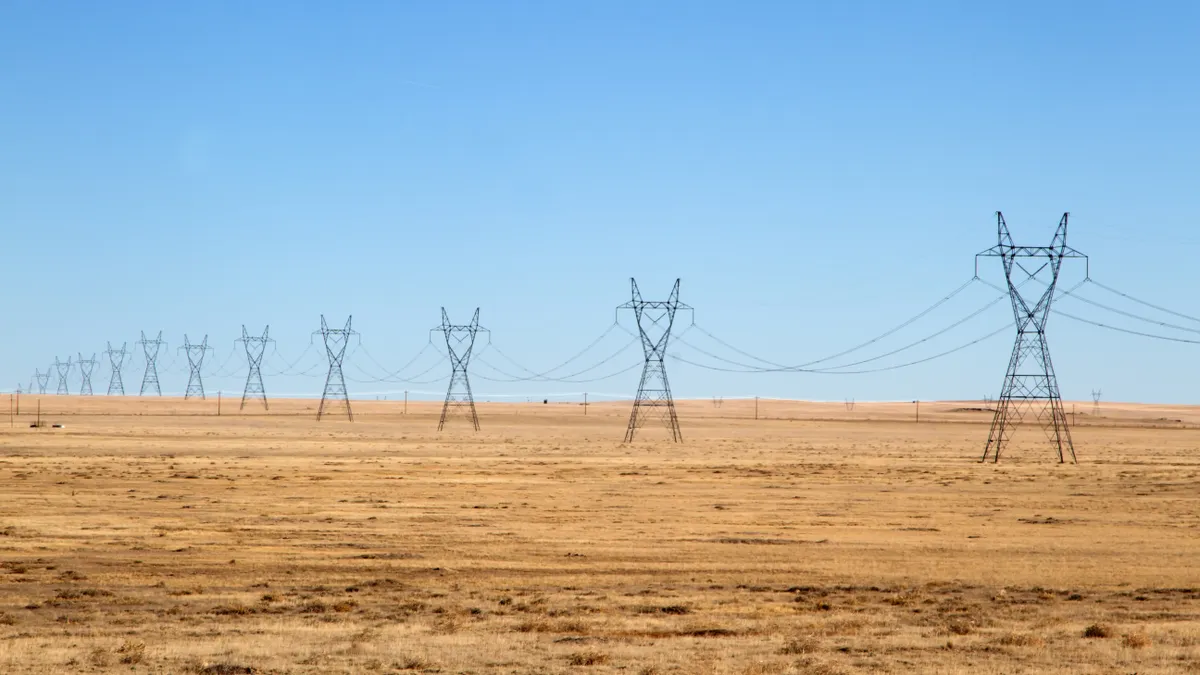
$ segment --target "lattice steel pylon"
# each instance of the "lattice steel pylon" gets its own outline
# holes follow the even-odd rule
[[[68,378],[72,363],[69,356],[67,362],[63,363],[56,356],[54,366],[58,375],[58,384],[56,392],[57,395],[69,395]]]
[[[138,396],[144,396],[147,390],[152,386],[156,394],[161,396],[161,391],[157,369],[157,360],[162,347],[167,343],[162,338],[162,331],[160,330],[156,338],[152,340],[146,338],[145,333],[141,331],[141,339],[136,343],[142,346],[146,361],[146,366]]]
[[[1100,416],[1100,402],[1102,391],[1098,389],[1091,392],[1093,400],[1092,416]]]
[[[638,428],[644,424],[646,417],[656,413],[669,429],[675,442],[682,442],[683,439],[665,367],[668,344],[677,310],[691,310],[691,307],[679,301],[680,280],[678,278],[667,301],[643,301],[635,279],[631,278],[632,299],[617,309],[633,309],[636,318],[645,358],[644,367],[625,436],[624,442],[628,443],[633,441]]]
[[[265,327],[261,337],[249,335],[244,324],[242,330],[242,337],[235,341],[242,343],[245,348],[249,369],[239,410],[243,410],[249,397],[261,398],[265,410],[270,410],[261,374],[261,366],[265,351],[266,344],[274,341],[269,338],[269,326]]]
[[[1000,257],[1003,264],[1017,332],[1016,339],[981,462],[991,456],[997,463],[1004,445],[1009,442],[1014,430],[1031,410],[1035,410],[1037,419],[1057,453],[1060,464],[1069,456],[1072,462],[1077,461],[1046,338],[1046,327],[1063,259],[1088,257],[1066,245],[1068,213],[1063,214],[1050,246],[1038,247],[1014,246],[1002,213],[997,212],[998,244],[976,256],[976,273],[979,257]],[[1019,289],[1044,271],[1050,275],[1039,298],[1032,305]]]
[[[81,383],[80,396],[89,396],[93,395],[91,376],[97,362],[95,353],[90,359],[84,359],[80,352],[77,363],[79,367],[81,376]]]
[[[179,349],[185,352],[189,363],[189,379],[185,393],[185,400],[198,396],[202,401],[206,398],[202,380],[201,370],[205,356],[213,348],[207,345],[207,334],[200,344],[192,344],[185,333],[184,343]]]
[[[35,369],[35,378],[37,385],[38,393],[44,395],[46,392],[51,374],[49,369],[44,373],[37,369]]]
[[[329,364],[329,369],[317,415],[318,422],[327,414],[329,408],[340,405],[344,406],[349,422],[354,420],[343,371],[343,363],[350,337],[355,334],[351,327],[352,317],[348,317],[344,329],[329,329],[323,314],[321,320],[321,328],[318,332],[323,338]]]
[[[469,380],[468,369],[477,334],[488,330],[479,325],[479,308],[477,308],[470,323],[465,325],[452,324],[444,307],[442,307],[442,324],[430,330],[443,333],[452,367],[452,372],[443,408],[438,425],[438,432],[442,431],[448,417],[461,411],[469,418],[475,431],[481,430]]]
[[[125,395],[121,371],[127,354],[127,343],[123,343],[119,351],[114,349],[109,341],[105,353],[108,356],[111,367],[111,373],[107,391],[107,395],[113,395],[115,391],[119,395]]]

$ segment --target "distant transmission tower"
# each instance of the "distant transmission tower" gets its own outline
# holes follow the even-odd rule
[[[674,441],[679,443],[683,440],[665,368],[667,348],[676,312],[680,309],[691,311],[691,307],[679,301],[680,280],[677,278],[668,301],[644,301],[635,280],[631,278],[632,299],[617,309],[633,309],[636,318],[645,358],[645,363],[625,437],[626,444],[633,441],[637,429],[644,424],[646,416],[657,414],[670,430]]]
[[[125,359],[127,354],[127,343],[123,343],[120,350],[114,350],[110,341],[104,353],[108,356],[111,366],[111,375],[107,391],[107,395],[112,395],[115,393],[123,396],[125,393],[121,371]]]
[[[189,379],[185,393],[185,400],[198,396],[201,400],[206,399],[202,380],[201,370],[206,353],[213,350],[207,344],[207,334],[200,344],[192,344],[185,333],[184,343],[179,349],[185,352],[189,363]]]
[[[56,356],[54,365],[58,375],[58,385],[56,395],[69,395],[68,382],[68,376],[72,364],[70,358],[63,364]]]
[[[344,406],[348,419],[354,421],[343,372],[343,362],[350,337],[355,334],[351,328],[352,316],[347,319],[343,329],[333,329],[329,328],[322,314],[320,333],[323,339],[329,364],[329,369],[317,416],[318,421],[327,413],[327,409],[336,406]]]
[[[141,334],[141,338],[138,343],[143,347],[146,363],[145,371],[138,396],[144,396],[149,388],[153,387],[155,393],[161,397],[161,391],[157,369],[157,361],[161,348],[167,343],[162,338],[162,331],[160,330],[156,338],[150,341],[146,338],[144,330]]]
[[[442,324],[431,330],[443,333],[452,367],[452,372],[442,412],[439,420],[438,431],[442,430],[449,415],[462,411],[469,417],[475,431],[480,431],[480,426],[468,375],[468,368],[476,336],[480,332],[488,330],[479,326],[479,309],[477,308],[470,323],[465,325],[452,325],[443,306],[442,311]]]
[[[1102,391],[1098,389],[1091,392],[1093,403],[1092,416],[1100,416],[1100,402]]]
[[[37,383],[38,393],[44,395],[46,392],[51,374],[49,368],[44,374],[39,370],[35,369],[35,379]]]
[[[1016,340],[999,399],[982,460],[986,461],[990,454],[997,463],[1004,444],[1010,440],[1015,427],[1019,425],[1029,411],[1035,411],[1037,420],[1057,452],[1060,463],[1065,461],[1067,453],[1075,463],[1076,457],[1046,339],[1046,326],[1063,259],[1087,257],[1066,244],[1068,213],[1063,214],[1050,246],[1036,247],[1014,246],[1002,213],[997,212],[998,244],[977,255],[976,270],[979,257],[998,257],[1002,260],[1017,331]],[[1037,277],[1044,270],[1049,272],[1050,277],[1040,297],[1033,305],[1019,290],[1020,286]],[[1014,270],[1019,271],[1018,279],[1014,280]]]
[[[265,410],[269,409],[261,372],[261,366],[267,343],[274,341],[269,338],[269,326],[265,327],[261,337],[250,336],[243,324],[242,337],[235,342],[242,342],[245,349],[249,368],[243,396],[239,410],[243,410],[249,397],[261,398]]]
[[[82,396],[89,396],[93,395],[91,380],[91,376],[97,361],[94,353],[90,359],[84,359],[80,352],[77,363],[80,370],[82,380],[80,394]]]

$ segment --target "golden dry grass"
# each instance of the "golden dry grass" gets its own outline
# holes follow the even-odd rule
[[[834,405],[762,402],[755,422],[751,402],[681,403],[686,444],[672,445],[653,427],[633,446],[620,444],[627,406],[521,405],[481,404],[482,434],[472,434],[460,423],[437,435],[434,405],[359,403],[356,422],[311,420],[311,402],[274,402],[273,415],[215,416],[215,401],[42,397],[43,415],[65,429],[30,429],[26,397],[19,426],[0,431],[0,672],[335,673],[388,672],[493,673],[1177,673],[1200,671],[1200,574],[1196,569],[1200,515],[1200,409],[1107,405],[1101,420],[1081,414],[1075,434],[1082,464],[1057,465],[1033,428],[999,465],[977,463],[989,416],[974,404],[922,404],[922,423],[913,425],[911,404]]]

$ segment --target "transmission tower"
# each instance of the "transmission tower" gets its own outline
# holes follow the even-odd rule
[[[95,354],[89,359],[84,359],[81,353],[78,353],[79,358],[77,362],[80,370],[82,380],[80,394],[82,396],[89,396],[93,395],[91,380],[92,372],[97,362]]]
[[[452,373],[438,427],[438,431],[442,430],[449,415],[462,411],[470,420],[475,431],[479,431],[480,427],[468,375],[468,368],[476,337],[479,332],[487,332],[487,329],[479,326],[479,309],[477,308],[470,323],[466,325],[452,325],[443,306],[442,311],[442,323],[430,331],[438,331],[443,333],[452,367]]]
[[[185,393],[185,400],[198,396],[201,400],[205,399],[205,395],[201,373],[202,364],[207,352],[212,351],[211,347],[207,345],[207,334],[200,344],[192,344],[185,333],[184,343],[179,349],[185,352],[189,363],[189,379]]]
[[[67,362],[63,363],[56,357],[54,364],[58,377],[57,395],[69,395],[68,382],[68,376],[72,363],[69,356]]]
[[[44,374],[39,370],[35,369],[35,379],[37,383],[38,393],[44,395],[46,392],[51,374],[49,368]]]
[[[123,343],[120,350],[114,350],[110,341],[104,353],[108,356],[111,366],[111,375],[107,391],[107,395],[112,395],[116,393],[123,396],[125,393],[121,371],[125,359],[127,354],[127,343]]]
[[[162,331],[160,330],[156,338],[152,340],[146,338],[144,330],[141,334],[141,338],[138,343],[143,347],[146,362],[146,366],[140,390],[138,395],[143,397],[151,386],[157,395],[161,396],[161,390],[158,377],[157,366],[157,361],[161,348],[167,344],[162,339]]]
[[[269,407],[261,374],[261,366],[265,351],[266,344],[274,341],[269,338],[269,326],[265,327],[261,337],[250,336],[243,324],[242,337],[235,341],[243,343],[248,361],[249,370],[239,411],[244,408],[249,397],[261,398],[265,409],[269,411]]]
[[[1092,416],[1100,416],[1100,402],[1102,391],[1098,389],[1091,392],[1093,403]]]
[[[348,419],[353,422],[352,410],[346,387],[343,371],[343,362],[350,337],[355,334],[351,327],[352,317],[348,317],[344,329],[330,329],[322,314],[320,333],[323,339],[329,364],[329,369],[317,416],[318,421],[327,413],[327,409],[336,406],[344,406]]]
[[[679,443],[683,440],[665,368],[667,348],[676,313],[680,309],[691,311],[691,307],[679,301],[680,280],[678,278],[667,301],[643,301],[635,279],[631,279],[632,298],[630,302],[620,305],[618,309],[633,309],[636,318],[645,358],[645,363],[625,437],[625,443],[632,442],[639,427],[644,425],[646,417],[657,414],[670,430],[674,441]]]
[[[990,455],[998,463],[1004,444],[1009,442],[1015,429],[1032,410],[1057,453],[1060,462],[1064,462],[1068,453],[1073,463],[1076,458],[1047,343],[1046,327],[1063,259],[1087,257],[1066,244],[1068,213],[1063,214],[1050,246],[1037,247],[1015,246],[1002,214],[997,211],[998,244],[976,256],[976,272],[979,257],[998,257],[1002,260],[1017,331],[1016,340],[1004,381],[982,460],[986,461]],[[1020,288],[1044,271],[1048,271],[1049,278],[1039,298],[1033,303],[1022,294]]]

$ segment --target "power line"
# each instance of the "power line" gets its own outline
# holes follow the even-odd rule
[[[555,377],[549,377],[550,373],[557,371],[581,357],[601,342],[617,328],[624,328],[614,321],[602,333],[583,348],[569,358],[553,367],[540,372],[536,372],[520,364],[494,345],[490,338],[484,349],[490,348],[507,361],[522,370],[530,374],[530,377],[513,375],[489,364],[484,364],[512,379],[508,380],[491,380],[494,381],[533,381],[540,380],[544,381],[563,382],[576,375],[592,370],[614,357],[610,357],[599,363],[570,375]],[[635,339],[625,346],[621,351],[633,345],[638,340],[635,335]]]
[[[776,363],[756,356],[727,343],[700,326],[695,326],[699,331],[720,344],[742,355],[757,361],[771,365],[773,369],[756,369],[767,373],[774,369],[802,371],[814,365],[836,359],[862,349],[890,336],[926,316],[960,294],[974,283],[980,279],[976,276],[968,280],[942,298],[905,321],[877,336],[847,349],[825,357],[800,364],[789,366]],[[730,362],[748,368],[756,368],[748,365]]]
[[[1200,329],[1192,328],[1154,319],[1116,308],[1104,304],[1079,295],[1073,295],[1072,298],[1078,301],[1130,318],[1164,327],[1192,333],[1200,334]]]
[[[358,370],[368,377],[376,378],[370,381],[378,382],[414,383],[410,380],[400,377],[400,375],[417,361],[431,348],[435,348],[431,339],[406,363],[402,367],[395,371],[390,371],[372,356],[368,351],[365,346],[360,344],[358,347],[369,360],[384,373],[384,377],[377,377],[370,373],[355,365]],[[419,377],[425,373],[414,376]]]
[[[1180,343],[1193,344],[1200,344],[1200,340],[1164,336],[1115,326],[1077,316],[1063,311],[1059,309],[1054,309],[1053,313],[1060,316],[1097,327],[1128,334],[1160,340]]]
[[[1193,316],[1178,312],[1137,298],[1118,290],[1091,279],[1091,283],[1105,290],[1125,298],[1136,303],[1185,319],[1200,323],[1200,319]]]

